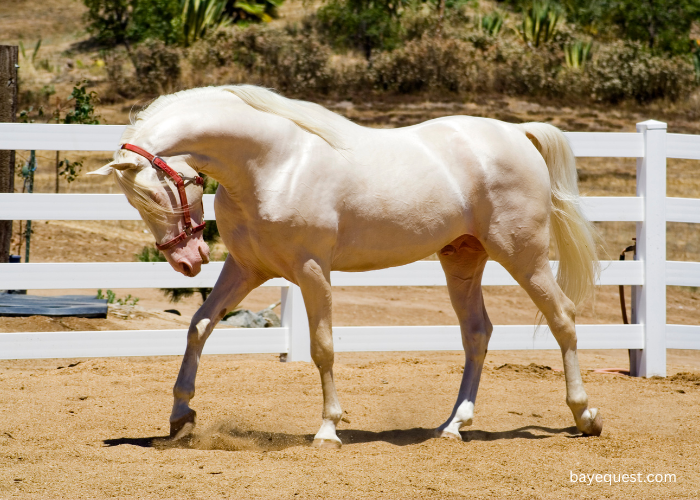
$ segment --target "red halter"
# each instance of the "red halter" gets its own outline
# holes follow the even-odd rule
[[[164,243],[160,244],[156,244],[157,249],[162,250],[169,249],[190,236],[195,233],[203,230],[205,226],[205,221],[198,225],[193,226],[191,218],[182,174],[176,172],[163,160],[159,157],[151,154],[144,150],[136,146],[129,144],[123,144],[120,148],[131,151],[144,157],[150,162],[152,166],[161,170],[176,184],[183,213],[184,223],[184,229],[179,235]],[[202,177],[196,176],[193,179],[195,184],[199,185],[203,185],[204,181]]]

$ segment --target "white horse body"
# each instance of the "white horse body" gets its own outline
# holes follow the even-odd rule
[[[487,344],[492,328],[482,303],[480,280],[487,257],[501,262],[528,292],[544,314],[562,348],[567,378],[568,401],[580,430],[599,435],[602,423],[596,410],[588,410],[576,358],[573,306],[555,283],[548,265],[550,218],[553,203],[552,229],[563,252],[564,290],[578,297],[589,286],[594,249],[580,256],[576,247],[590,247],[592,240],[584,218],[566,203],[576,203],[575,178],[569,148],[556,128],[537,124],[513,125],[484,118],[448,117],[397,130],[374,130],[361,127],[313,104],[291,102],[261,89],[245,86],[183,92],[156,102],[122,138],[186,170],[202,172],[220,182],[214,205],[220,234],[230,254],[212,294],[193,318],[183,365],[176,384],[171,433],[175,435],[195,416],[188,403],[194,395],[194,380],[201,348],[217,321],[255,287],[274,276],[283,277],[301,286],[309,317],[313,358],[320,370],[324,397],[324,422],[314,442],[320,446],[340,446],[335,429],[342,414],[332,378],[330,270],[361,271],[403,265],[439,252],[452,301],[461,323],[467,361],[461,391],[451,417],[439,430],[444,437],[458,436],[459,427],[470,423]],[[152,186],[149,196],[172,213],[173,196],[141,157],[121,149],[102,174],[117,168],[121,186],[130,175],[134,185]],[[177,270],[193,276],[207,257],[199,235],[164,253]],[[177,218],[159,223],[126,185],[125,193],[148,222],[157,239],[179,232]],[[582,269],[588,273],[578,278],[571,272]]]

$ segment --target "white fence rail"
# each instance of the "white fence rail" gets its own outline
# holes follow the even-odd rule
[[[595,221],[628,221],[637,223],[637,261],[604,261],[600,285],[633,285],[633,323],[629,325],[577,325],[579,349],[633,349],[633,371],[641,376],[665,375],[666,348],[700,349],[700,326],[666,325],[666,285],[700,286],[700,262],[666,262],[666,222],[700,223],[700,199],[666,198],[666,158],[700,159],[700,136],[668,134],[664,123],[650,121],[637,124],[638,133],[566,133],[577,157],[637,157],[637,197],[589,197],[582,200],[587,217]],[[0,289],[146,288],[213,287],[223,263],[209,263],[195,279],[173,272],[168,263],[51,263],[1,264],[0,269]],[[185,351],[186,330],[141,331],[16,333],[0,334],[0,359],[97,356],[178,355]],[[205,353],[288,353],[288,360],[310,360],[307,317],[299,288],[283,279],[274,279],[263,285],[282,287],[282,327],[262,329],[218,329],[205,346]],[[0,194],[0,220],[139,220],[139,216],[122,195],[98,194]],[[458,326],[335,327],[333,332],[336,351],[375,351],[462,350]],[[0,149],[115,151],[124,126],[0,124]],[[401,267],[362,273],[332,272],[333,286],[445,286],[445,279],[438,262],[424,261]],[[495,326],[489,350],[534,349],[555,349],[559,348],[546,326],[535,334],[533,325]],[[516,285],[514,280],[498,263],[488,262],[483,279],[483,285]],[[204,196],[206,219],[213,219],[213,195]]]

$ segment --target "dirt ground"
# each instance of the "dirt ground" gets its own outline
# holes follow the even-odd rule
[[[449,415],[463,370],[460,353],[393,353],[340,354],[334,372],[347,421],[340,424],[341,451],[318,450],[308,446],[320,423],[321,395],[317,372],[310,363],[280,363],[274,355],[204,356],[193,406],[198,412],[198,425],[193,437],[175,443],[167,440],[171,388],[180,364],[176,357],[1,361],[0,371],[0,498],[435,498],[620,499],[699,498],[700,490],[698,412],[700,408],[700,357],[696,352],[670,351],[669,373],[684,372],[667,379],[642,379],[590,372],[594,369],[624,365],[626,351],[588,351],[581,354],[584,381],[593,404],[601,409],[606,424],[599,438],[580,437],[565,402],[564,381],[558,352],[489,352],[473,426],[463,429],[461,442],[433,438],[432,430]],[[582,474],[614,474],[618,482],[573,483],[570,477]],[[624,473],[646,481],[648,474],[674,474],[657,482],[621,482]]]

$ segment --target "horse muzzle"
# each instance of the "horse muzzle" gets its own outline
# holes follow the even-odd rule
[[[204,241],[201,233],[193,235],[170,249],[162,251],[173,268],[184,275],[190,277],[196,276],[201,270],[201,265],[209,263],[209,249],[207,245]]]

